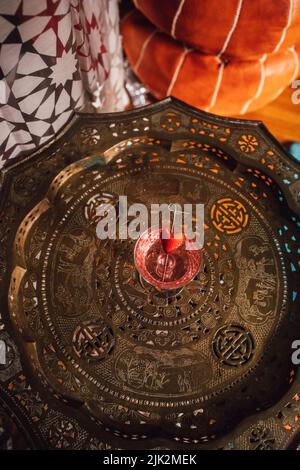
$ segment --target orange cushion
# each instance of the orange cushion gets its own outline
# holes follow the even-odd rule
[[[230,58],[234,57],[242,59],[258,57],[264,54],[288,47],[300,42],[300,0],[227,0],[223,2],[218,0],[134,0],[135,4],[146,17],[161,30],[193,47],[197,48],[208,54],[217,55],[224,49],[224,56]]]
[[[164,33],[159,31],[142,15],[135,10],[124,17],[121,28],[126,54],[135,72],[155,96],[160,99],[168,95],[172,95],[192,105],[211,112],[224,115],[242,114],[248,111],[253,111],[258,109],[274,99],[297,77],[299,70],[300,47],[282,47],[279,51],[256,58],[240,60],[219,57],[215,54],[205,54],[198,50],[190,49],[185,45]]]

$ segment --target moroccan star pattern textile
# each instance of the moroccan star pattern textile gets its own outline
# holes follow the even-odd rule
[[[47,141],[67,122],[73,112],[91,104],[100,111],[115,111],[123,109],[126,102],[126,96],[123,84],[123,65],[121,41],[119,34],[119,17],[117,0],[1,0],[0,5],[0,169],[19,155],[26,154]]]

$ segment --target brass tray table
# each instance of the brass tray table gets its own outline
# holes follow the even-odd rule
[[[1,190],[0,256],[1,303],[0,338],[6,344],[7,360],[0,367],[0,405],[7,410],[27,438],[29,448],[91,449],[281,449],[295,446],[300,423],[300,375],[291,360],[293,340],[300,339],[299,291],[300,251],[300,168],[259,122],[220,118],[191,108],[171,97],[161,102],[133,111],[103,115],[76,114],[56,139],[3,172]],[[102,202],[117,203],[119,195],[126,195],[129,203],[205,203],[205,232],[204,261],[199,275],[179,293],[167,299],[141,283],[133,264],[133,240],[99,240],[96,235],[96,206]]]

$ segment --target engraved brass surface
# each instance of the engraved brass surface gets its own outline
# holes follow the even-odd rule
[[[291,344],[300,329],[298,285],[300,264],[299,235],[299,168],[259,123],[218,118],[192,109],[173,99],[135,111],[100,116],[82,115],[75,117],[58,140],[4,173],[2,241],[3,291],[7,294],[9,312],[3,307],[4,328],[8,326],[20,349],[24,372],[19,370],[3,382],[13,402],[27,403],[26,419],[36,423],[38,446],[65,448],[152,448],[189,449],[201,448],[246,449],[285,448],[291,444],[297,432],[300,416],[298,372],[291,362]],[[117,206],[119,195],[127,195],[128,203],[141,202],[149,208],[151,203],[203,203],[205,207],[205,232],[204,261],[200,272],[190,284],[167,298],[139,278],[133,263],[134,240],[99,240],[96,233],[98,204],[110,202]]]

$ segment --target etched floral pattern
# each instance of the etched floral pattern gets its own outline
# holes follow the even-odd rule
[[[246,135],[242,135],[238,143],[241,151],[245,153],[253,153],[257,150],[259,143],[258,145],[258,141],[256,137],[250,134]]]

